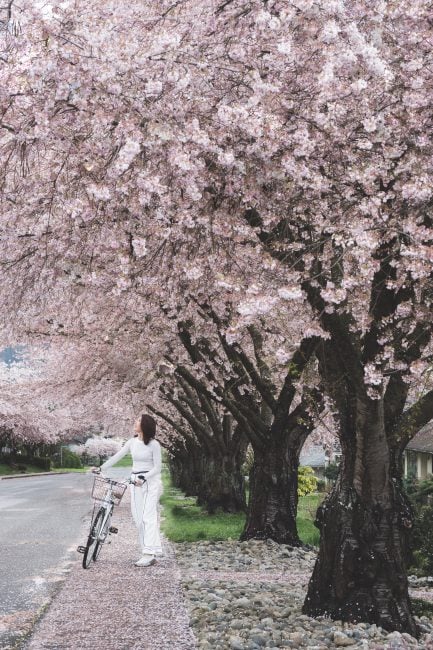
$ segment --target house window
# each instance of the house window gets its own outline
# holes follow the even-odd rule
[[[410,477],[416,477],[417,475],[417,452],[416,452],[408,450],[406,451],[407,457],[407,476]]]

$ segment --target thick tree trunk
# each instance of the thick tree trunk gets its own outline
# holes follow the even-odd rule
[[[382,404],[378,401],[363,400],[362,404],[357,403],[354,432],[342,434],[343,462],[339,478],[333,490],[319,509],[316,522],[321,532],[320,550],[303,608],[304,613],[314,616],[323,615],[343,621],[376,623],[386,629],[416,634],[416,627],[410,605],[406,572],[406,560],[408,556],[408,534],[412,524],[412,511],[401,489],[400,480],[394,476],[395,453],[389,447],[385,433]]]
[[[268,446],[254,449],[254,462],[250,477],[250,490],[247,519],[240,540],[257,539],[271,539],[277,542],[297,546],[301,544],[298,535],[296,522],[298,497],[297,492],[298,485],[299,441],[291,448],[289,436],[270,439]]]
[[[202,469],[200,473],[200,485],[198,491],[197,500],[198,504],[203,506],[210,514],[220,509],[226,512],[238,512],[246,510],[245,490],[244,479],[241,469],[241,457],[235,457],[228,455],[223,456],[215,454],[214,456],[204,456],[202,460]]]
[[[197,464],[197,452],[175,456],[177,457],[170,459],[170,472],[174,486],[180,489],[188,496],[196,496],[199,489],[199,483],[200,473]]]

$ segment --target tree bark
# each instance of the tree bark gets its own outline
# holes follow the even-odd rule
[[[400,478],[396,474],[396,453],[389,445],[385,431],[382,401],[365,399],[357,401],[353,420],[355,425],[352,432],[345,430],[341,436],[343,462],[339,477],[331,493],[319,509],[316,522],[321,532],[320,549],[303,608],[304,613],[313,616],[325,615],[337,620],[374,623],[388,630],[395,630],[416,635],[416,627],[410,605],[406,572],[406,562],[409,556],[409,532],[412,525],[412,510],[401,488]]]
[[[196,496],[198,492],[199,488],[200,471],[198,465],[197,453],[191,449],[188,454],[177,455],[176,457],[170,459],[170,472],[174,486],[182,490],[186,496]]]
[[[245,488],[244,479],[241,468],[242,462],[242,458],[228,455],[221,456],[216,454],[211,456],[204,456],[202,460],[202,469],[200,473],[200,486],[198,492],[197,500],[198,504],[204,507],[209,513],[213,513],[219,509],[225,512],[241,512],[246,510]]]
[[[247,518],[245,526],[241,536],[241,540],[256,539],[271,539],[277,542],[297,546],[301,544],[298,534],[296,521],[298,497],[297,493],[298,481],[298,471],[300,447],[299,441],[294,444],[287,435],[270,439],[268,445],[254,448],[254,462],[250,477],[250,491]]]

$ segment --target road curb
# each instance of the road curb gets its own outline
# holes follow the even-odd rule
[[[8,475],[0,476],[0,480],[4,480],[11,479],[27,477],[34,477],[47,476],[51,475],[53,476],[57,475],[72,474],[83,474],[85,475],[91,472],[75,472],[63,471],[61,472],[51,472],[29,473],[18,474],[12,475]]]

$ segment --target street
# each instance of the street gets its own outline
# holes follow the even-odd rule
[[[1,550],[0,593],[0,648],[4,649],[16,646],[19,637],[30,630],[36,614],[47,603],[67,571],[72,561],[77,558],[76,546],[85,541],[83,537],[83,520],[89,515],[92,504],[90,496],[93,477],[84,474],[72,473],[68,474],[18,478],[0,481],[0,546]]]

